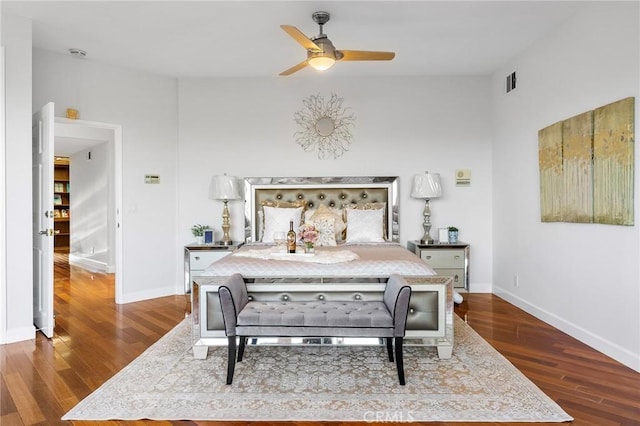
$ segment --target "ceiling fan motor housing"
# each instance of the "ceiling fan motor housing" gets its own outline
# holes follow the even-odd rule
[[[312,38],[315,44],[323,50],[319,51],[307,50],[307,58],[310,59],[314,57],[330,57],[336,60],[342,59],[343,55],[340,51],[336,50],[333,44],[326,36],[324,36],[317,38]]]
[[[314,21],[315,22],[321,26],[323,25],[330,20],[330,14],[327,12],[321,11],[317,11],[312,14],[312,17]]]

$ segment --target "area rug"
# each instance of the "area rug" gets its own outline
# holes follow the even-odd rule
[[[256,420],[402,422],[418,421],[527,422],[563,422],[573,419],[455,314],[455,344],[452,359],[438,360],[436,348],[427,347],[405,347],[406,386],[399,386],[395,364],[387,361],[386,350],[383,346],[248,346],[243,361],[237,364],[233,385],[225,385],[226,371],[226,347],[210,347],[207,360],[195,360],[191,351],[191,320],[186,319],[121,371],[67,413],[62,420],[135,420],[139,419],[188,420]]]

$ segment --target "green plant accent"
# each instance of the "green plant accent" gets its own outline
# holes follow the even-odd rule
[[[204,235],[205,230],[207,230],[211,229],[209,225],[205,225],[195,224],[191,229],[192,232],[195,237],[201,236],[205,236]]]
[[[456,231],[457,233],[458,229],[458,228],[453,226],[449,226],[448,229],[448,231]]]

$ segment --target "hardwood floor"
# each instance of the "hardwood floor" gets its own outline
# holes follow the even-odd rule
[[[35,340],[0,346],[0,424],[4,426],[66,424],[85,425],[139,425],[151,423],[159,425],[212,425],[229,424],[240,425],[246,423],[177,421],[171,422],[61,422],[61,416],[135,358],[185,317],[190,311],[188,300],[183,296],[173,296],[124,305],[114,305],[113,276],[89,272],[69,266],[64,255],[56,255],[55,307],[56,319],[55,337],[49,340],[39,333]],[[535,318],[495,296],[486,294],[467,294],[464,303],[456,307],[456,313],[461,317],[574,418],[574,425],[640,425],[640,374],[618,363]],[[506,424],[502,423],[449,423],[457,425]],[[263,426],[279,424],[275,422],[251,422]],[[311,422],[293,422],[298,426],[315,424]]]

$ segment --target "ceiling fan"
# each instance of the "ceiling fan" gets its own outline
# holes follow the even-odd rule
[[[280,73],[281,76],[286,76],[294,73],[304,68],[308,65],[318,70],[325,70],[333,66],[335,62],[340,60],[347,61],[392,60],[395,56],[395,52],[371,51],[341,50],[337,50],[327,36],[323,31],[323,25],[329,21],[331,15],[327,12],[319,11],[312,14],[312,18],[319,26],[319,34],[310,38],[308,37],[295,27],[290,25],[281,25],[282,29],[307,50],[307,59],[292,67]]]

